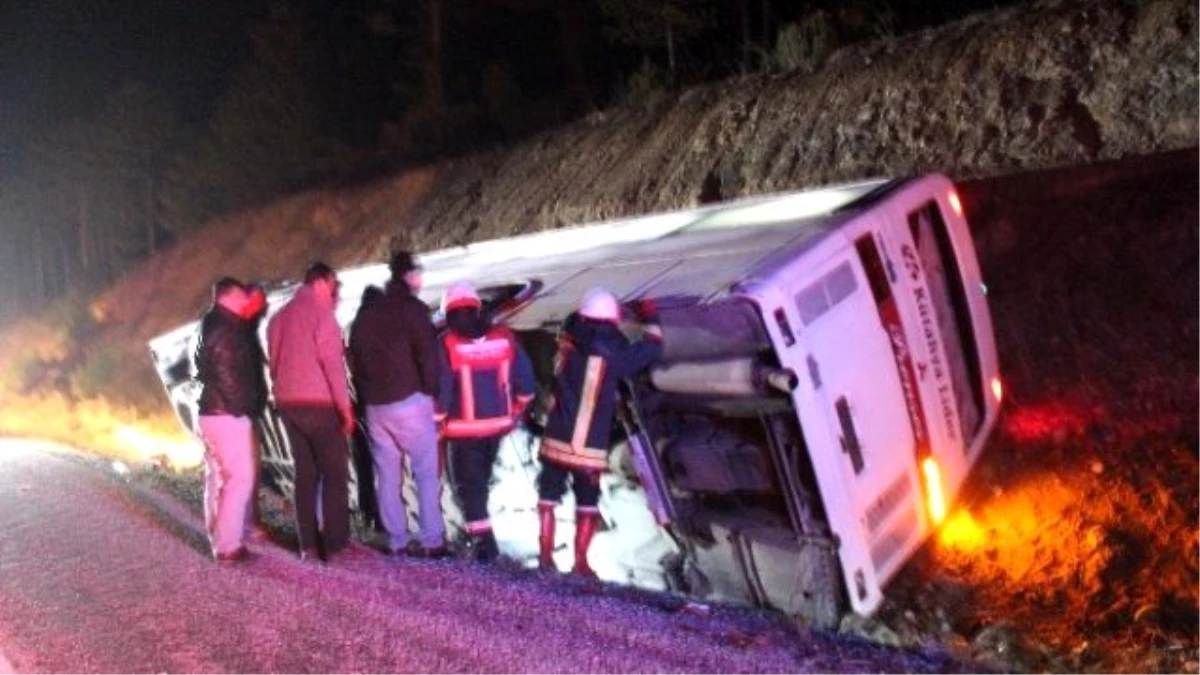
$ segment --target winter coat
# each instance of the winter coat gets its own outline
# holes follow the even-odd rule
[[[617,383],[646,367],[662,355],[661,337],[657,330],[647,332],[642,340],[632,343],[622,334],[617,325],[572,315],[560,333],[552,400],[540,452],[541,459],[570,469],[602,470],[606,468],[610,444],[611,426],[618,401]]]
[[[446,415],[442,434],[448,439],[485,438],[504,435],[514,428],[517,420],[535,393],[535,383],[531,362],[511,330],[504,326],[490,326],[476,314],[473,323],[462,326],[452,325],[440,335],[442,363],[438,402],[438,411]]]
[[[418,392],[436,398],[438,390],[437,334],[429,316],[429,309],[402,281],[389,283],[382,296],[361,308],[351,326],[349,346],[350,364],[357,386],[359,399],[367,405],[383,405],[400,401]]]
[[[267,329],[268,353],[274,398],[278,407],[330,407],[342,410],[350,409],[350,403],[342,336],[333,311],[319,300],[310,286],[301,286],[291,300],[269,320]]]
[[[192,358],[194,375],[200,384],[199,414],[207,415],[255,416],[261,412],[266,402],[266,388],[263,371],[262,353],[253,329],[253,323],[218,305],[214,305],[205,314],[201,322],[199,337]]]

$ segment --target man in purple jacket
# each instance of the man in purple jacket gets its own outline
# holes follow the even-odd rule
[[[342,337],[334,313],[339,285],[335,272],[326,264],[317,261],[306,270],[303,284],[292,299],[269,321],[267,331],[270,370],[274,398],[292,450],[295,469],[294,499],[301,559],[312,559],[322,552],[327,559],[345,548],[349,542],[348,489],[348,437],[355,427],[346,375]],[[321,487],[323,525],[319,537],[316,509],[318,483]]]

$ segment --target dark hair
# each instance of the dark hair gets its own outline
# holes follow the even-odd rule
[[[333,269],[328,264],[318,261],[310,264],[306,270],[303,279],[304,285],[310,285],[320,280],[328,280],[333,279],[336,275]]]
[[[393,252],[389,261],[389,267],[391,274],[394,279],[402,278],[407,273],[421,268],[416,262],[411,252],[402,250]]]
[[[227,276],[219,279],[212,285],[212,296],[214,301],[222,297],[235,290],[244,290],[244,286],[238,279]]]
[[[360,306],[366,306],[383,297],[384,293],[383,289],[375,285],[369,285],[363,291],[360,302]]]

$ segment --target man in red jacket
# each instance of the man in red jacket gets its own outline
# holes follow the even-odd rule
[[[571,478],[576,504],[575,573],[585,576],[595,576],[586,558],[599,516],[600,476],[608,465],[611,426],[618,402],[617,383],[648,366],[662,355],[662,341],[657,309],[648,301],[637,304],[637,312],[645,328],[644,339],[631,343],[620,330],[621,309],[613,293],[595,287],[585,294],[578,312],[568,317],[559,336],[559,348],[555,361],[555,379],[549,413],[539,455],[543,466],[538,478],[540,529],[540,567],[554,569],[552,557],[555,526],[554,510],[566,490],[567,478]]]
[[[442,434],[447,441],[451,476],[464,512],[465,524],[477,561],[486,563],[494,560],[500,555],[488,514],[489,483],[502,438],[512,430],[535,391],[533,371],[528,357],[510,330],[503,325],[493,325],[481,316],[481,301],[472,284],[461,282],[450,286],[443,297],[442,309],[446,319],[446,329],[440,338],[444,358],[439,389],[439,409],[443,418]]]
[[[294,499],[301,559],[314,559],[322,548],[326,559],[343,550],[349,542],[348,449],[347,438],[353,431],[355,422],[350,400],[341,332],[334,313],[339,285],[336,274],[328,265],[318,262],[307,268],[303,284],[293,297],[268,323],[267,332],[270,371],[274,398],[292,450],[295,470]],[[322,502],[322,529],[319,539],[316,511],[319,483]]]

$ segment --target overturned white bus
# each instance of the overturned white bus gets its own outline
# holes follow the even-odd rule
[[[420,255],[426,286],[420,295],[434,309],[448,284],[467,279],[481,289],[486,309],[513,328],[534,360],[541,388],[549,388],[556,330],[589,286],[605,286],[624,300],[653,298],[662,309],[664,360],[631,386],[644,435],[617,436],[600,506],[605,523],[592,548],[592,566],[602,579],[685,593],[701,599],[767,606],[828,626],[845,606],[865,615],[879,606],[883,587],[932,531],[953,502],[997,419],[1001,393],[990,315],[970,234],[953,186],[944,176],[887,181],[870,181],[478,243]],[[536,553],[536,438],[523,428],[507,437],[496,467],[490,510],[502,553],[533,563]],[[192,425],[195,387],[185,366],[195,326],[186,326],[151,341],[150,349],[183,424]],[[365,288],[387,282],[385,264],[339,271],[343,292],[337,318],[347,327]],[[265,468],[285,490],[290,484],[290,453],[271,411],[262,422]],[[274,311],[295,288],[287,285],[269,296]],[[569,516],[560,528],[559,546],[572,542]],[[451,532],[459,512],[448,503]]]

